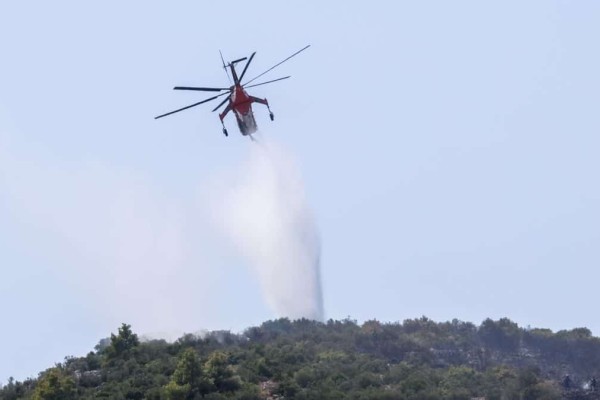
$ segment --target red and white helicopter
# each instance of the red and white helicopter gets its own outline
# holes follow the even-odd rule
[[[246,57],[232,61],[226,65],[221,54],[221,57],[224,69],[230,68],[231,74],[233,78],[233,85],[228,88],[188,87],[176,86],[173,90],[209,91],[207,92],[225,92],[193,104],[155,117],[157,119],[191,108],[216,99],[222,96],[228,95],[221,103],[212,110],[214,112],[228,102],[226,107],[219,117],[223,126],[223,132],[225,136],[229,135],[224,125],[223,120],[230,111],[234,111],[240,132],[245,136],[249,135],[252,140],[252,134],[256,132],[257,126],[252,109],[252,103],[258,103],[266,105],[269,111],[270,120],[274,121],[274,115],[271,111],[267,99],[262,99],[249,95],[244,88],[254,87],[290,78],[289,76],[251,85],[249,84],[265,74],[306,49],[311,46],[308,45],[242,85],[242,80],[256,52],[252,53],[249,58]],[[247,59],[248,60],[239,78],[234,66],[236,64]]]

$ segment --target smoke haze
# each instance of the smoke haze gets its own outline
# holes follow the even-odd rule
[[[220,213],[227,235],[252,266],[258,277],[267,303],[279,317],[304,318],[323,320],[324,315],[320,277],[320,245],[316,225],[305,196],[302,178],[292,156],[279,146],[262,140],[250,146],[248,158],[240,167],[225,192]]]
[[[23,307],[41,310],[42,315],[50,316],[60,312],[80,318],[90,318],[103,334],[124,322],[131,323],[137,332],[199,330],[212,317],[210,309],[196,306],[210,301],[213,296],[211,282],[215,282],[210,253],[197,242],[205,243],[209,221],[196,211],[192,198],[173,195],[144,172],[101,162],[66,162],[40,150],[24,151],[14,146],[7,153],[0,148],[0,220],[6,219],[20,229],[10,234],[27,237],[28,248],[14,250],[26,255],[13,259],[4,257],[3,262],[10,268],[16,282],[28,282],[26,291],[22,293]],[[47,298],[43,305],[37,304],[30,297],[31,292]]]

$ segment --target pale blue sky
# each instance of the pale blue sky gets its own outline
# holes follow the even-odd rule
[[[425,315],[436,320],[460,319],[474,322],[507,316],[521,324],[562,330],[585,325],[600,334],[596,305],[600,262],[600,158],[599,3],[557,1],[293,2],[19,1],[0,4],[0,300],[3,324],[0,333],[0,382],[33,375],[67,355],[83,355],[124,321],[139,332],[172,333],[205,329],[242,329],[275,316],[265,305],[254,275],[211,226],[205,206],[215,182],[240,166],[252,144],[238,134],[233,119],[226,120],[231,136],[224,139],[218,119],[208,104],[155,122],[154,116],[205,98],[202,94],[172,92],[173,85],[224,85],[227,81],[220,67],[219,48],[229,60],[258,52],[248,76],[255,75],[307,44],[313,47],[264,78],[292,75],[290,80],[254,89],[251,94],[268,98],[277,119],[271,124],[265,109],[254,108],[260,130],[294,155],[304,176],[308,199],[315,213],[323,241],[322,274],[326,317],[396,321]]]

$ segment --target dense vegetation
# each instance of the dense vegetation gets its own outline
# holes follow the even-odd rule
[[[124,324],[108,339],[104,339],[85,357],[68,357],[61,363],[39,374],[38,378],[16,383],[12,378],[0,391],[0,399],[89,399],[96,398],[119,399],[343,399],[524,399],[599,398],[590,379],[600,371],[600,341],[586,328],[555,332],[544,329],[524,329],[508,319],[484,321],[480,326],[460,321],[437,323],[424,317],[399,323],[383,323],[373,320],[360,325],[350,319],[323,323],[306,320],[279,319],[248,329],[241,335],[219,330],[200,336],[187,334],[172,344],[158,339],[141,343],[129,325]],[[570,382],[568,386],[564,380],[568,374]]]

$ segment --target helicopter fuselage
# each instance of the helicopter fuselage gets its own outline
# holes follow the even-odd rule
[[[240,132],[244,135],[254,134],[257,130],[257,125],[253,114],[252,107],[253,100],[246,92],[241,85],[237,85],[232,88],[232,93],[230,99],[230,108],[234,112]]]

